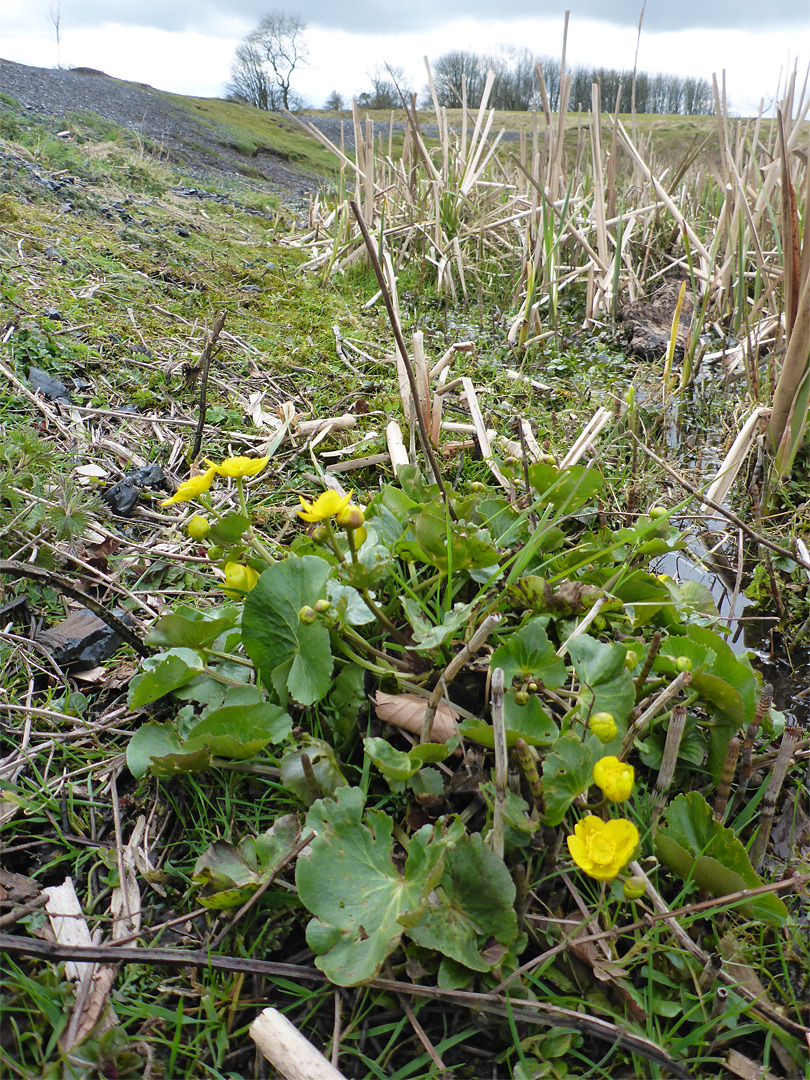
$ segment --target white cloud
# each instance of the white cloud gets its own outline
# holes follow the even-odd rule
[[[452,47],[487,52],[502,44],[524,45],[540,55],[559,56],[562,40],[562,17],[482,20],[466,17],[429,31],[371,35],[312,27],[307,31],[311,63],[294,78],[293,86],[312,106],[320,106],[333,89],[348,98],[368,87],[367,72],[384,61],[403,67],[414,89],[420,92],[426,81],[423,55],[435,58]],[[60,59],[63,65],[96,67],[116,77],[144,82],[168,91],[204,96],[222,96],[228,76],[235,45],[251,25],[232,20],[229,33],[174,32],[146,27],[107,23],[84,29],[71,29],[68,3],[64,4]],[[686,30],[658,33],[643,30],[639,50],[639,69],[705,77],[726,70],[729,103],[740,113],[754,112],[762,96],[769,102],[775,93],[781,72],[795,61],[789,51],[797,39],[778,31],[752,33],[741,30]],[[571,18],[566,56],[570,65],[632,68],[636,44],[636,28]],[[40,33],[0,37],[0,55],[10,60],[47,68],[57,63],[54,34],[43,17]],[[23,0],[15,3],[18,17]]]

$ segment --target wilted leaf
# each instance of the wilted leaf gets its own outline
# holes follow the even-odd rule
[[[374,697],[375,709],[379,720],[415,734],[420,734],[427,706],[427,699],[413,694],[405,694],[391,695],[378,690]],[[442,701],[435,712],[432,731],[432,741],[442,743],[458,734],[457,720],[459,715]]]
[[[207,907],[221,909],[242,905],[288,859],[300,835],[300,826],[296,816],[291,814],[278,818],[272,827],[258,837],[246,836],[235,846],[223,840],[215,841],[196,861],[193,876],[193,883],[200,888],[200,902]]]

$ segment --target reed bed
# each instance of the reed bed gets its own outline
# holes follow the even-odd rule
[[[561,300],[575,288],[585,297],[585,323],[614,318],[624,302],[653,292],[662,279],[674,276],[688,281],[696,304],[685,361],[692,370],[704,331],[714,327],[746,366],[753,399],[761,399],[758,361],[761,350],[787,345],[797,318],[804,324],[810,316],[810,296],[806,291],[810,244],[802,241],[808,201],[808,88],[793,71],[786,81],[775,121],[759,115],[743,122],[729,117],[722,83],[714,82],[719,165],[707,163],[702,144],[691,146],[675,169],[658,163],[648,141],[634,134],[634,120],[603,113],[598,84],[593,87],[592,110],[565,139],[566,108],[571,76],[562,73],[560,113],[550,113],[542,71],[536,70],[541,108],[531,115],[531,131],[510,144],[494,126],[495,111],[487,106],[493,82],[489,78],[479,109],[470,111],[463,102],[461,125],[452,129],[433,93],[436,140],[426,139],[411,95],[401,147],[395,154],[393,122],[385,129],[353,110],[354,149],[336,146],[310,124],[298,121],[337,156],[341,174],[335,193],[320,195],[311,208],[311,230],[289,242],[310,251],[306,267],[327,277],[340,274],[365,257],[362,237],[349,209],[349,198],[356,198],[366,223],[397,274],[412,261],[429,267],[438,293],[459,304],[506,281],[511,304],[510,343],[524,349],[557,322]],[[783,412],[788,419],[807,359],[804,354],[785,389]],[[777,446],[784,428],[772,431]]]

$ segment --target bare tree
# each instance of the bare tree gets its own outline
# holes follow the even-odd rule
[[[52,2],[49,11],[49,19],[54,29],[57,49],[57,69],[61,69],[61,59],[60,55],[61,43],[61,0],[57,0],[56,4]]]
[[[372,109],[396,109],[402,107],[402,96],[406,99],[410,88],[406,83],[404,71],[401,67],[393,67],[386,64],[382,66],[377,65],[369,75],[372,87],[371,91],[364,91],[358,97],[358,104],[361,108]]]
[[[324,104],[324,109],[338,111],[343,109],[345,104],[343,96],[337,91],[333,90],[327,98]]]
[[[260,108],[273,109],[294,107],[300,103],[291,90],[291,82],[294,70],[306,62],[308,52],[304,36],[306,25],[298,16],[281,11],[274,11],[263,17],[257,26],[237,48],[232,65],[229,89],[235,96]]]
[[[483,58],[478,54],[465,50],[452,50],[437,58],[432,65],[434,84],[439,105],[454,109],[462,104],[462,81],[466,82],[466,99],[469,107],[475,108],[479,107],[486,76],[486,68]],[[428,105],[430,97],[428,93]]]
[[[275,81],[268,76],[263,57],[257,47],[246,39],[236,49],[230,71],[231,79],[227,87],[228,92],[232,97],[264,110],[277,110],[280,105],[280,97]]]

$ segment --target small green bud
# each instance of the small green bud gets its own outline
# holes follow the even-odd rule
[[[669,512],[666,507],[660,506],[654,506],[649,509],[648,514],[652,520],[658,520],[667,516]]]
[[[200,515],[194,515],[186,522],[186,531],[189,537],[194,540],[201,540],[207,535],[210,530],[210,525],[207,519]]]
[[[678,672],[690,672],[693,668],[693,661],[688,656],[681,655],[676,658],[675,662],[675,666]]]
[[[486,487],[481,481],[475,481],[470,484],[470,491],[476,493],[480,493],[486,491]]]
[[[332,606],[331,602],[327,599],[320,599],[314,603],[314,611],[319,614],[323,614],[329,611]]]
[[[525,690],[516,690],[513,695],[515,703],[519,705],[525,705],[529,700],[529,693]]]
[[[215,545],[208,547],[207,556],[210,561],[215,562],[221,559],[224,555],[224,550],[221,546]]]
[[[325,542],[329,534],[329,530],[327,526],[323,525],[319,525],[313,530],[312,537],[315,542],[321,543]]]
[[[627,650],[625,657],[625,667],[631,670],[637,666],[639,658],[637,653],[632,650]]]
[[[536,681],[532,681],[528,683],[526,688],[530,694],[536,694],[538,690],[538,685]]]
[[[589,719],[589,729],[599,740],[602,744],[607,744],[613,741],[616,737],[618,733],[618,728],[612,713],[605,711],[593,713]]]
[[[310,605],[304,605],[299,609],[298,616],[301,622],[308,625],[314,623],[318,617],[316,611]]]
[[[624,880],[622,892],[625,900],[636,900],[640,899],[645,895],[646,889],[646,883],[643,877],[637,876],[632,876]]]

